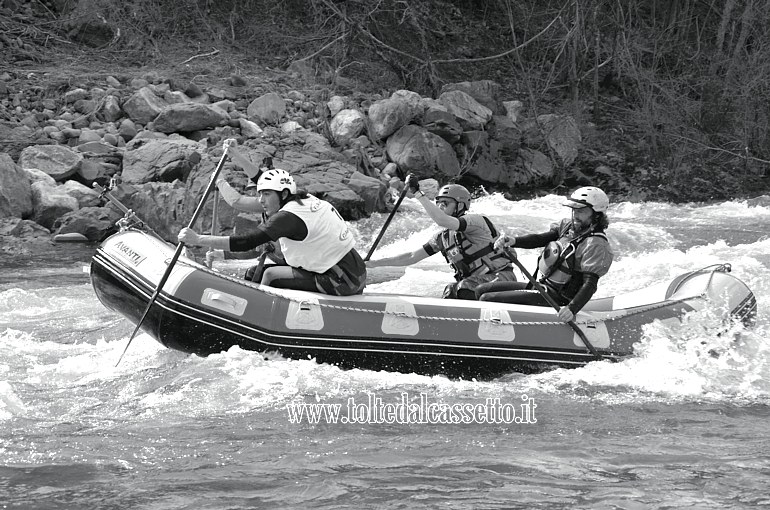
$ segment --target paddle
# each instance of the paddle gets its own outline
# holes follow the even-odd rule
[[[369,261],[373,253],[376,248],[399,207],[406,195],[409,189],[408,185],[408,181],[411,177],[407,177],[407,181],[394,206],[387,219],[375,240],[372,246],[363,261]]]
[[[556,311],[560,311],[560,307],[555,301],[539,283],[534,278],[518,260],[515,254],[505,247],[502,251],[519,269],[525,277],[529,280],[533,287],[537,290],[550,306],[552,306]],[[585,334],[575,322],[571,320],[567,322],[567,323],[581,339],[589,351],[595,356],[597,360],[602,360],[603,358],[595,348],[588,339]]]
[[[218,189],[215,189],[213,194],[212,215],[211,235],[218,235],[218,212],[219,194]],[[214,249],[210,248],[207,253],[206,258],[206,265],[210,270],[213,266],[214,259],[213,256]]]
[[[160,280],[156,289],[152,295],[146,308],[141,318],[132,333],[124,350],[115,366],[117,367],[122,359],[135,336],[143,323],[156,299],[170,275],[173,268],[185,246],[185,243],[179,242],[165,272]],[[192,228],[196,222],[202,211],[206,200],[214,187],[217,178],[222,169],[227,158],[227,148],[231,140],[225,140],[225,150],[216,168],[212,175],[201,199],[188,224],[188,228]]]

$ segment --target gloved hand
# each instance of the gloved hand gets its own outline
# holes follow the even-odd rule
[[[419,181],[414,175],[410,174],[407,177],[407,184],[411,193],[413,194],[420,190],[420,186]]]

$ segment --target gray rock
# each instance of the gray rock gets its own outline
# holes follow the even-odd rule
[[[446,111],[434,109],[431,109],[424,113],[422,126],[428,131],[441,137],[451,144],[456,143],[460,138],[463,132],[462,128],[453,115]]]
[[[67,213],[78,209],[78,203],[76,199],[68,195],[56,187],[53,187],[44,182],[36,182],[31,185],[32,192],[33,212],[32,220],[48,229],[52,227],[56,219]]]
[[[398,130],[395,134],[388,138],[386,145],[386,151],[390,160],[396,163],[401,170],[406,173],[413,173],[420,177],[428,177],[441,176],[444,180],[458,176],[460,172],[460,166],[454,151],[450,145],[442,138],[418,126],[412,125],[407,125]]]
[[[100,242],[116,231],[115,223],[120,219],[121,215],[112,208],[102,207],[90,206],[63,215],[54,222],[52,229],[55,234],[78,233],[83,234],[89,241]]]
[[[230,117],[223,110],[211,106],[194,103],[180,103],[168,106],[161,111],[154,121],[154,129],[159,132],[168,133],[188,132],[218,127],[226,124]]]
[[[374,103],[369,107],[368,114],[371,128],[369,134],[372,139],[376,141],[387,137],[408,123],[411,119],[413,114],[413,110],[407,101],[398,99],[383,99]]]
[[[123,111],[134,121],[141,124],[147,124],[155,119],[167,105],[165,101],[156,95],[151,88],[145,86],[141,88],[123,103]]]
[[[27,169],[35,168],[43,171],[52,177],[57,181],[63,181],[75,174],[79,165],[83,158],[82,155],[64,146],[56,145],[32,145],[25,148],[22,152],[19,159],[19,163],[22,168]]]
[[[329,125],[333,138],[338,145],[343,146],[347,145],[352,139],[357,137],[363,132],[365,125],[364,115],[356,109],[344,109],[336,114]]]
[[[445,106],[450,113],[454,115],[464,130],[476,130],[483,129],[492,118],[492,111],[478,102],[470,95],[460,90],[453,90],[441,94],[438,101]]]
[[[135,145],[134,150],[128,150],[124,153],[122,179],[125,183],[140,184],[159,180],[171,183],[174,179],[186,180],[191,171],[200,161],[200,151],[201,147],[198,143],[187,140],[156,139],[143,141],[143,143]]]
[[[247,108],[247,114],[249,119],[267,124],[277,125],[286,113],[286,102],[281,96],[275,93],[268,93],[252,101]]]
[[[33,212],[31,184],[30,180],[26,172],[20,167],[14,163],[10,156],[4,153],[0,153],[0,217],[9,217],[28,218]]]
[[[479,103],[489,109],[493,115],[499,115],[504,113],[505,109],[503,104],[499,98],[501,85],[491,80],[479,80],[477,81],[470,81],[453,83],[444,85],[441,90],[441,94],[451,91],[461,91],[469,95]]]

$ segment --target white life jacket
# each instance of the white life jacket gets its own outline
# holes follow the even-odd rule
[[[311,195],[300,203],[293,199],[280,209],[296,215],[305,223],[308,233],[304,240],[297,241],[282,237],[279,240],[286,263],[291,266],[318,273],[324,273],[336,264],[354,247],[355,241],[346,223],[332,205]]]

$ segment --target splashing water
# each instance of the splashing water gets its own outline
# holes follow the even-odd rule
[[[593,362],[583,367],[527,375],[514,373],[486,382],[360,370],[341,370],[333,366],[234,349],[202,359],[164,349],[145,334],[137,335],[121,365],[114,367],[134,326],[101,307],[82,268],[95,247],[80,247],[69,257],[42,255],[33,261],[5,260],[0,285],[0,422],[5,432],[0,439],[0,490],[10,508],[62,506],[77,500],[80,507],[114,506],[147,508],[374,507],[398,499],[406,508],[467,507],[501,508],[686,505],[706,508],[767,503],[762,489],[770,450],[765,426],[770,407],[770,240],[766,233],[770,210],[760,202],[739,201],[714,204],[621,203],[611,206],[609,236],[617,257],[609,274],[600,281],[599,297],[642,288],[712,264],[727,262],[757,296],[758,314],[754,329],[719,323],[717,310],[707,308],[675,322],[656,322],[646,326],[635,356],[618,363]],[[372,395],[392,403],[406,393],[411,400],[422,394],[435,403],[474,404],[495,398],[518,404],[534,398],[537,422],[525,425],[290,424],[285,409],[293,403],[360,403]],[[484,214],[510,235],[541,231],[566,214],[558,196],[509,203],[497,194],[474,199],[471,210]],[[368,291],[438,296],[452,276],[439,254],[369,285]],[[374,259],[420,248],[436,230],[415,201],[406,198],[374,254]],[[370,246],[388,215],[379,214],[352,224],[362,254]],[[534,269],[537,253],[533,250],[518,250],[523,265]],[[228,261],[222,269],[242,272],[248,261]]]

